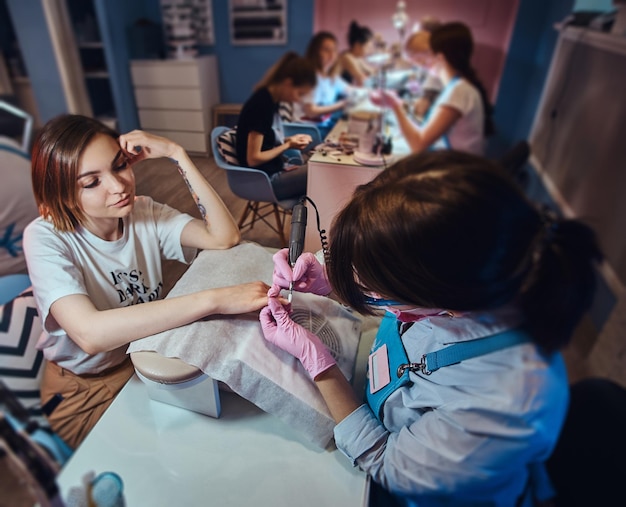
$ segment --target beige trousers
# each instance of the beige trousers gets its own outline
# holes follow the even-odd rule
[[[59,435],[70,447],[75,448],[81,443],[97,422],[119,392],[135,372],[129,356],[124,362],[99,374],[91,375],[77,375],[63,368],[52,362],[47,362],[45,368],[40,389],[42,406],[56,394],[60,394],[64,398],[47,418],[53,431]]]

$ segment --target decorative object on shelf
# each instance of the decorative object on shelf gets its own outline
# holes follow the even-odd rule
[[[396,5],[396,9],[391,19],[394,27],[398,32],[401,43],[404,39],[405,31],[409,18],[406,12],[406,2],[403,0],[399,0]]]
[[[232,45],[284,45],[287,41],[287,15],[286,8],[287,0],[229,0],[231,39]]]
[[[195,57],[198,53],[197,45],[210,45],[214,43],[214,35],[212,13],[212,0],[161,0],[162,12],[166,35],[169,57],[182,59]]]
[[[192,58],[197,55],[196,38],[192,23],[192,18],[193,8],[190,1],[186,0],[162,0],[161,4],[162,8],[162,13],[166,35],[167,52],[169,57],[179,59]]]
[[[194,13],[192,22],[195,31],[198,44],[203,45],[214,45],[214,32],[212,10],[212,0],[191,0],[194,7]]]

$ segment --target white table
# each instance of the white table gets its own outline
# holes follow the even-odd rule
[[[221,393],[222,416],[216,419],[149,399],[145,385],[134,375],[64,467],[57,480],[64,499],[71,487],[80,485],[86,473],[111,471],[119,474],[123,481],[127,507],[193,506],[200,505],[276,507],[366,507],[370,498],[367,477],[336,449],[321,450],[281,420],[265,412],[233,393]],[[380,321],[379,317],[364,317],[353,382],[356,392],[364,392],[367,358]]]
[[[149,399],[143,384],[135,375],[123,389],[99,422],[64,467],[58,478],[58,483],[65,499],[70,488],[81,484],[83,475],[92,470],[97,474],[110,470],[120,475],[124,483],[125,500],[128,507],[190,506],[203,505],[236,506],[339,506],[344,507],[365,505],[366,475],[355,467],[337,450],[322,450],[307,442],[286,424],[233,393],[222,393],[222,417],[215,419]]]
[[[320,226],[328,233],[334,217],[350,199],[357,186],[369,182],[388,166],[400,158],[410,153],[409,147],[397,128],[392,128],[393,153],[386,158],[386,165],[374,166],[362,165],[355,161],[353,155],[333,155],[330,149],[325,155],[317,150],[308,161],[307,194],[315,203],[320,215]],[[321,247],[320,237],[316,224],[315,214],[312,209],[308,214],[308,221],[305,236],[304,251],[317,252]],[[347,122],[342,120],[337,123],[326,138],[327,141],[337,142],[341,133],[347,131]]]

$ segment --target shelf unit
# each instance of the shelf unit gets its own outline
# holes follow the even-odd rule
[[[250,2],[246,0],[229,0],[231,44],[236,45],[282,45],[287,43],[287,0],[280,0],[269,2]]]
[[[85,81],[87,92],[94,116],[113,128],[117,128],[117,113],[111,86],[109,70],[107,64],[105,50],[98,24],[97,16],[93,0],[66,0],[69,14],[74,32]]]
[[[218,104],[220,96],[216,57],[212,55],[204,55],[193,59],[149,60],[131,60],[131,72],[141,128],[145,130],[174,140],[190,152],[206,154],[210,154],[210,132],[212,128],[211,116],[214,106]]]

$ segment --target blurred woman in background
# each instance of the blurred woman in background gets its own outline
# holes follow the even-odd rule
[[[474,46],[472,34],[467,26],[458,22],[444,24],[433,30],[430,36],[430,49],[432,53],[431,70],[436,73],[443,85],[443,89],[432,106],[422,125],[418,126],[411,120],[406,111],[403,102],[393,91],[385,90],[372,92],[370,98],[374,103],[391,108],[396,116],[401,130],[413,152],[419,152],[429,149],[453,149],[480,155],[484,153],[486,137],[494,133],[493,109],[488,99],[486,91],[471,65],[471,58]]]
[[[349,48],[340,54],[339,61],[342,71],[342,76],[345,81],[355,86],[364,86],[366,81],[374,72],[374,68],[367,63],[366,59],[374,50],[374,35],[371,29],[365,26],[359,25],[355,20],[350,23],[347,39]]]
[[[302,114],[299,119],[314,122],[318,128],[323,139],[332,128],[347,105],[351,87],[338,73],[337,58],[338,58],[337,39],[331,32],[323,31],[316,34],[310,41],[306,51],[305,57],[313,63],[317,71],[317,83],[312,92],[301,101]]]
[[[236,146],[237,156],[242,165],[263,170],[270,176],[271,183],[278,200],[301,196],[306,193],[307,177],[307,164],[298,165],[290,164],[282,157],[290,149],[303,150],[311,144],[312,137],[303,133],[285,138],[278,105],[282,102],[299,102],[312,91],[317,83],[316,70],[312,62],[293,52],[288,52],[271,68],[257,86],[253,94],[245,103],[239,115],[236,138]]]

